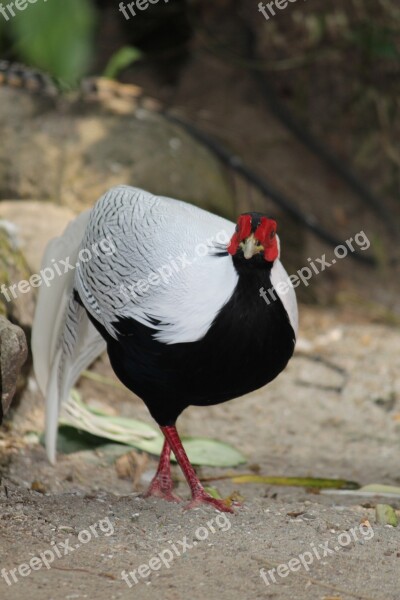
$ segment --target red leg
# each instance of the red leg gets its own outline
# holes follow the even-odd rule
[[[157,471],[147,491],[144,495],[145,498],[152,496],[158,497],[171,502],[181,502],[180,498],[172,492],[173,484],[171,476],[170,461],[170,456],[171,448],[167,440],[165,440],[159,462]]]
[[[189,485],[192,495],[192,501],[184,508],[194,508],[202,504],[208,504],[223,512],[235,512],[222,500],[213,498],[205,491],[192,466],[183,447],[175,426],[165,426],[160,428],[164,434],[166,440],[172,449]]]

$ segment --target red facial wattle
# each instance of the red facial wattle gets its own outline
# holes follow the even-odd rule
[[[259,241],[264,248],[264,257],[267,262],[272,262],[278,258],[279,253],[276,235],[277,223],[272,219],[267,219],[266,217],[262,217],[259,225],[254,234],[255,238]]]
[[[276,235],[276,230],[277,226],[276,221],[261,216],[260,223],[254,233],[254,237],[260,242],[264,249],[264,259],[269,262],[274,262],[278,257],[279,253]],[[252,223],[250,215],[241,215],[238,220],[237,225],[237,229],[233,236],[227,249],[231,255],[235,255],[238,250],[240,243],[251,235]]]
[[[238,220],[237,225],[237,230],[233,236],[229,245],[227,249],[230,254],[233,255],[237,252],[240,242],[247,238],[251,232],[251,215],[241,215]]]

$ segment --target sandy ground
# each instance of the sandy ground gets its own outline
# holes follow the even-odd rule
[[[243,506],[232,515],[223,515],[206,508],[185,512],[181,506],[154,499],[144,500],[139,496],[156,465],[156,458],[151,458],[138,486],[117,476],[113,458],[96,451],[61,456],[55,469],[47,463],[43,449],[29,432],[41,430],[43,418],[42,402],[32,380],[7,433],[2,434],[0,449],[3,476],[0,491],[0,568],[0,597],[14,600],[159,598],[170,600],[210,598],[341,599],[399,600],[400,594],[400,552],[398,528],[376,524],[375,505],[379,498],[356,497],[342,493],[314,494],[304,489],[250,484],[235,484],[228,478],[213,483],[224,497],[236,491],[243,497]],[[362,323],[334,312],[302,308],[302,334],[298,352],[285,371],[275,382],[254,394],[217,407],[188,409],[179,422],[181,431],[190,435],[205,435],[233,443],[249,460],[234,473],[258,472],[265,475],[338,477],[364,484],[374,483],[399,484],[398,455],[400,432],[398,329]],[[140,400],[125,392],[85,380],[80,387],[85,399],[107,401],[116,412],[152,422]],[[229,475],[232,470],[201,468],[201,476]],[[95,371],[110,376],[110,368],[104,359],[96,364]],[[186,500],[189,494],[186,485],[179,481],[177,491]],[[42,494],[31,489],[33,482],[40,482]],[[47,570],[40,556],[43,552],[45,561],[54,557]],[[34,571],[23,566],[33,560]],[[267,584],[259,574],[264,567]],[[399,510],[400,501],[389,501]],[[181,479],[178,469],[174,466],[174,474]],[[284,565],[291,560],[293,571]]]

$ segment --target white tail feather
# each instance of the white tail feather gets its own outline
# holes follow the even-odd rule
[[[41,270],[50,269],[54,275],[47,285],[43,281],[39,292],[32,333],[32,346],[34,369],[39,386],[46,399],[46,449],[49,460],[54,464],[56,457],[56,449],[58,418],[61,404],[69,397],[70,390],[83,370],[89,366],[92,361],[105,350],[105,342],[89,320],[86,311],[73,299],[74,270],[70,269],[60,276],[54,266],[69,258],[69,264],[76,266],[80,247],[89,218],[90,211],[85,211],[69,224],[62,236],[53,240],[48,244],[43,258]]]

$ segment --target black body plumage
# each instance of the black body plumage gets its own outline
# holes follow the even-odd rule
[[[249,261],[244,259],[242,253],[232,258],[239,277],[236,287],[228,302],[221,309],[204,337],[197,341],[188,343],[166,344],[154,339],[154,330],[130,318],[119,319],[114,325],[119,335],[114,339],[88,312],[89,317],[107,343],[107,349],[111,364],[118,378],[133,392],[143,399],[153,417],[160,426],[173,424],[182,411],[189,405],[211,405],[221,403],[258,389],[272,380],[284,369],[294,351],[295,335],[286,311],[278,296],[268,304],[260,296],[260,288],[273,289],[270,277],[272,264],[267,262],[260,256]],[[81,303],[79,296],[75,291],[75,298]]]

